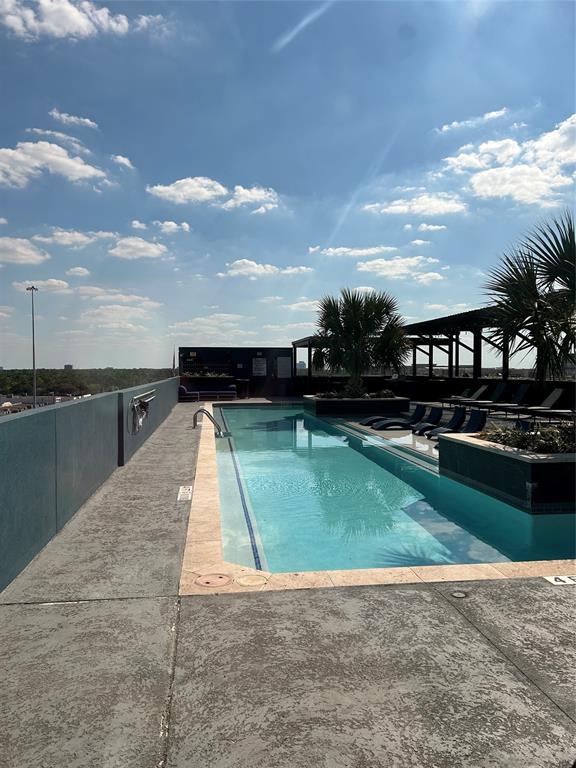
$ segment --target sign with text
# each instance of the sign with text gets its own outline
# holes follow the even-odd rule
[[[264,358],[252,358],[252,376],[267,376],[267,360]]]
[[[567,576],[548,576],[542,577],[551,583],[555,585],[567,585],[569,584],[576,585],[576,575],[571,575]]]

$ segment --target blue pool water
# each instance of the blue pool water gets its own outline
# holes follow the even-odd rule
[[[533,516],[382,449],[384,439],[356,437],[297,408],[269,407],[223,407],[220,412],[232,437],[217,440],[224,559],[277,572],[551,559],[574,557],[574,515],[566,514]]]

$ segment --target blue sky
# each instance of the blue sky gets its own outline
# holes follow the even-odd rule
[[[39,366],[168,366],[174,345],[279,345],[312,332],[317,298],[346,286],[388,290],[395,295],[408,322],[483,305],[483,276],[501,253],[536,223],[575,202],[574,5],[570,2],[225,2],[75,4],[66,0],[0,0],[0,58],[3,113],[0,127],[0,365],[29,367],[29,282],[37,284]]]

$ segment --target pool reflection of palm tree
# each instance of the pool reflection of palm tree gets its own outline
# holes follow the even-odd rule
[[[321,509],[321,514],[327,529],[334,534],[338,534],[346,542],[360,537],[370,538],[394,531],[398,523],[396,513],[403,506],[397,495],[391,501],[387,496],[383,485],[374,479],[371,479],[363,485],[359,495],[357,483],[343,472],[338,476],[327,470],[320,474],[316,475],[309,490],[315,497]],[[411,489],[406,489],[406,504],[414,500]],[[337,503],[331,503],[331,498],[339,499]],[[341,503],[345,499],[350,499],[348,504]]]
[[[432,554],[425,541],[393,541],[385,544],[378,549],[378,556],[381,560],[380,567],[403,567],[453,564],[454,560],[439,552]]]

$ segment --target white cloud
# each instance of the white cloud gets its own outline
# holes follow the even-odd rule
[[[0,217],[0,225],[4,225],[8,224],[8,219],[7,219],[4,217]]]
[[[35,128],[28,128],[25,132],[51,139],[57,143],[60,143],[72,151],[78,154],[91,154],[90,150],[88,150],[80,140],[68,134],[57,131]]]
[[[402,279],[410,277],[416,278],[425,264],[433,263],[437,263],[438,259],[425,258],[421,256],[415,256],[411,257],[396,257],[389,259],[376,259],[364,262],[358,262],[357,267],[358,271],[372,273],[380,277],[392,279]]]
[[[508,109],[504,107],[504,108],[486,113],[481,116],[471,118],[461,121],[454,121],[451,123],[443,125],[440,129],[436,129],[438,133],[444,133],[465,128],[475,128],[499,118],[506,116],[508,113]]]
[[[467,206],[456,194],[440,193],[432,194],[424,193],[410,199],[398,199],[388,203],[375,203],[364,205],[363,210],[374,213],[383,214],[441,215],[466,212]]]
[[[203,343],[213,344],[218,343],[227,343],[231,340],[240,341],[244,338],[256,336],[256,332],[243,329],[239,326],[240,321],[250,319],[238,314],[216,313],[197,317],[188,320],[175,323],[169,326],[173,336],[189,336],[196,337]]]
[[[0,306],[0,319],[2,320],[9,319],[14,310],[14,308],[9,306]]]
[[[94,121],[88,118],[76,116],[63,112],[54,107],[48,114],[55,120],[65,125],[71,125],[79,127],[86,127],[94,129],[98,129],[98,124]]]
[[[294,311],[301,311],[305,312],[316,311],[318,310],[318,300],[302,300],[294,303],[283,305],[284,308]]]
[[[279,296],[267,296],[260,299],[259,300],[260,303],[271,304],[278,302],[283,300],[283,297]]]
[[[45,244],[52,244],[76,249],[80,249],[101,239],[113,238],[117,236],[114,232],[98,231],[85,233],[73,230],[68,230],[57,227],[52,227],[52,234],[48,236],[34,235],[32,239]]]
[[[177,204],[211,202],[228,194],[228,189],[218,182],[207,177],[188,177],[176,181],[168,185],[155,185],[146,187],[147,192],[153,195]]]
[[[297,322],[299,323],[276,324],[266,324],[262,326],[263,330],[279,331],[296,330],[313,330],[316,326],[315,322]]]
[[[362,293],[370,293],[375,292],[376,288],[369,286],[359,286],[354,289],[354,290]]]
[[[413,225],[411,224],[405,224],[403,228],[405,230],[411,230],[413,227]]]
[[[119,239],[115,246],[108,251],[110,255],[127,260],[134,260],[142,258],[158,258],[167,253],[167,249],[164,245],[147,241],[139,237],[127,237]]]
[[[436,303],[425,303],[424,306],[425,309],[436,312],[438,311],[443,312],[461,312],[468,308],[470,305],[466,303],[459,303],[451,305],[442,304]]]
[[[414,239],[416,240],[412,240],[410,244],[417,247],[429,245],[431,241],[419,239]]]
[[[251,215],[255,214],[259,215],[264,214],[278,207],[278,203],[265,203],[251,212]]]
[[[278,207],[279,201],[277,192],[273,189],[256,186],[248,188],[236,184],[232,193],[222,183],[207,177],[188,177],[176,181],[168,185],[159,185],[147,186],[146,190],[151,194],[177,204],[209,203],[225,210],[231,210],[242,207],[257,206],[250,212],[259,215],[264,214]],[[227,195],[228,199],[224,200]]]
[[[147,225],[145,223],[141,222],[138,220],[132,220],[131,225],[133,229],[141,230],[145,230],[147,229]]]
[[[444,225],[438,225],[422,223],[418,227],[419,231],[423,232],[442,231],[448,228]]]
[[[123,167],[133,170],[134,166],[128,157],[120,155],[112,155],[111,158],[115,163]]]
[[[544,207],[555,205],[560,201],[559,192],[574,183],[570,169],[576,162],[576,113],[560,123],[551,131],[542,134],[536,138],[520,143],[512,139],[484,142],[475,147],[472,143],[462,147],[456,156],[444,158],[445,168],[459,175],[469,174],[470,190],[474,196],[482,198],[508,198],[524,204],[539,204]]]
[[[477,197],[486,198],[498,198],[509,197],[521,203],[538,203],[542,205],[555,204],[554,196],[557,190],[573,184],[573,180],[554,168],[543,169],[535,166],[522,164],[511,167],[503,167],[490,169],[476,174],[470,178],[472,190]]]
[[[224,209],[229,210],[240,207],[254,205],[261,206],[252,212],[261,214],[278,207],[278,195],[274,189],[255,186],[250,188],[246,188],[240,185],[235,185],[232,197],[220,206]]]
[[[127,304],[136,304],[145,309],[155,309],[163,305],[162,303],[136,294],[123,294],[120,289],[114,288],[104,288],[97,286],[80,286],[75,290],[82,298],[91,300],[98,303]]]
[[[176,233],[180,231],[185,232],[190,232],[190,225],[186,222],[182,222],[179,224],[173,221],[153,221],[154,225],[160,229],[162,233],[167,234],[172,234]]]
[[[398,250],[396,247],[380,245],[376,246],[363,248],[353,247],[340,247],[332,248],[332,247],[321,249],[319,254],[329,257],[336,257],[343,256],[355,258],[365,258],[378,255],[383,253],[394,252]],[[318,248],[310,249],[309,247],[309,253],[314,253],[318,251]]]
[[[81,266],[71,268],[66,271],[66,275],[70,276],[79,277],[85,277],[90,275],[90,271],[86,268]]]
[[[88,310],[81,315],[80,322],[103,329],[116,330],[124,330],[129,331],[142,329],[142,325],[134,325],[151,319],[151,315],[146,309],[139,307],[135,307],[118,304],[111,304]]]
[[[164,35],[170,27],[161,15],[141,15],[132,21],[122,14],[113,14],[106,6],[96,5],[88,0],[73,2],[69,0],[37,0],[34,4],[20,0],[0,0],[0,23],[7,27],[15,36],[31,43],[43,37],[61,39],[68,38],[80,40],[103,34],[123,36],[132,31],[138,32],[145,31],[158,32]]]
[[[17,281],[13,282],[12,285],[17,291],[25,292],[27,287],[33,285],[43,292],[66,294],[72,293],[72,290],[67,282],[59,279],[50,278],[46,280],[39,280]]]
[[[49,255],[34,245],[30,240],[22,238],[0,237],[0,263],[27,264],[37,265],[49,259]]]
[[[218,273],[218,277],[228,277],[245,276],[252,280],[262,277],[266,277],[282,275],[292,275],[313,272],[312,268],[303,266],[291,267],[279,267],[270,264],[260,263],[247,259],[239,259],[227,265],[228,269],[222,273]]]
[[[430,272],[419,273],[414,275],[414,280],[419,283],[426,285],[432,282],[444,280],[445,278],[437,272],[430,271]]]
[[[15,149],[5,148],[0,148],[0,185],[19,188],[24,188],[32,178],[37,177],[44,171],[59,175],[72,182],[77,182],[91,180],[103,180],[107,177],[104,172],[98,168],[88,164],[80,157],[71,157],[65,148],[49,142],[40,141],[36,142],[19,142]]]
[[[490,141],[480,144],[477,152],[470,151],[460,152],[457,156],[444,158],[447,168],[457,173],[463,173],[467,171],[484,169],[490,167],[496,163],[510,165],[521,152],[521,147],[515,140],[509,139],[504,139],[497,141]]]

